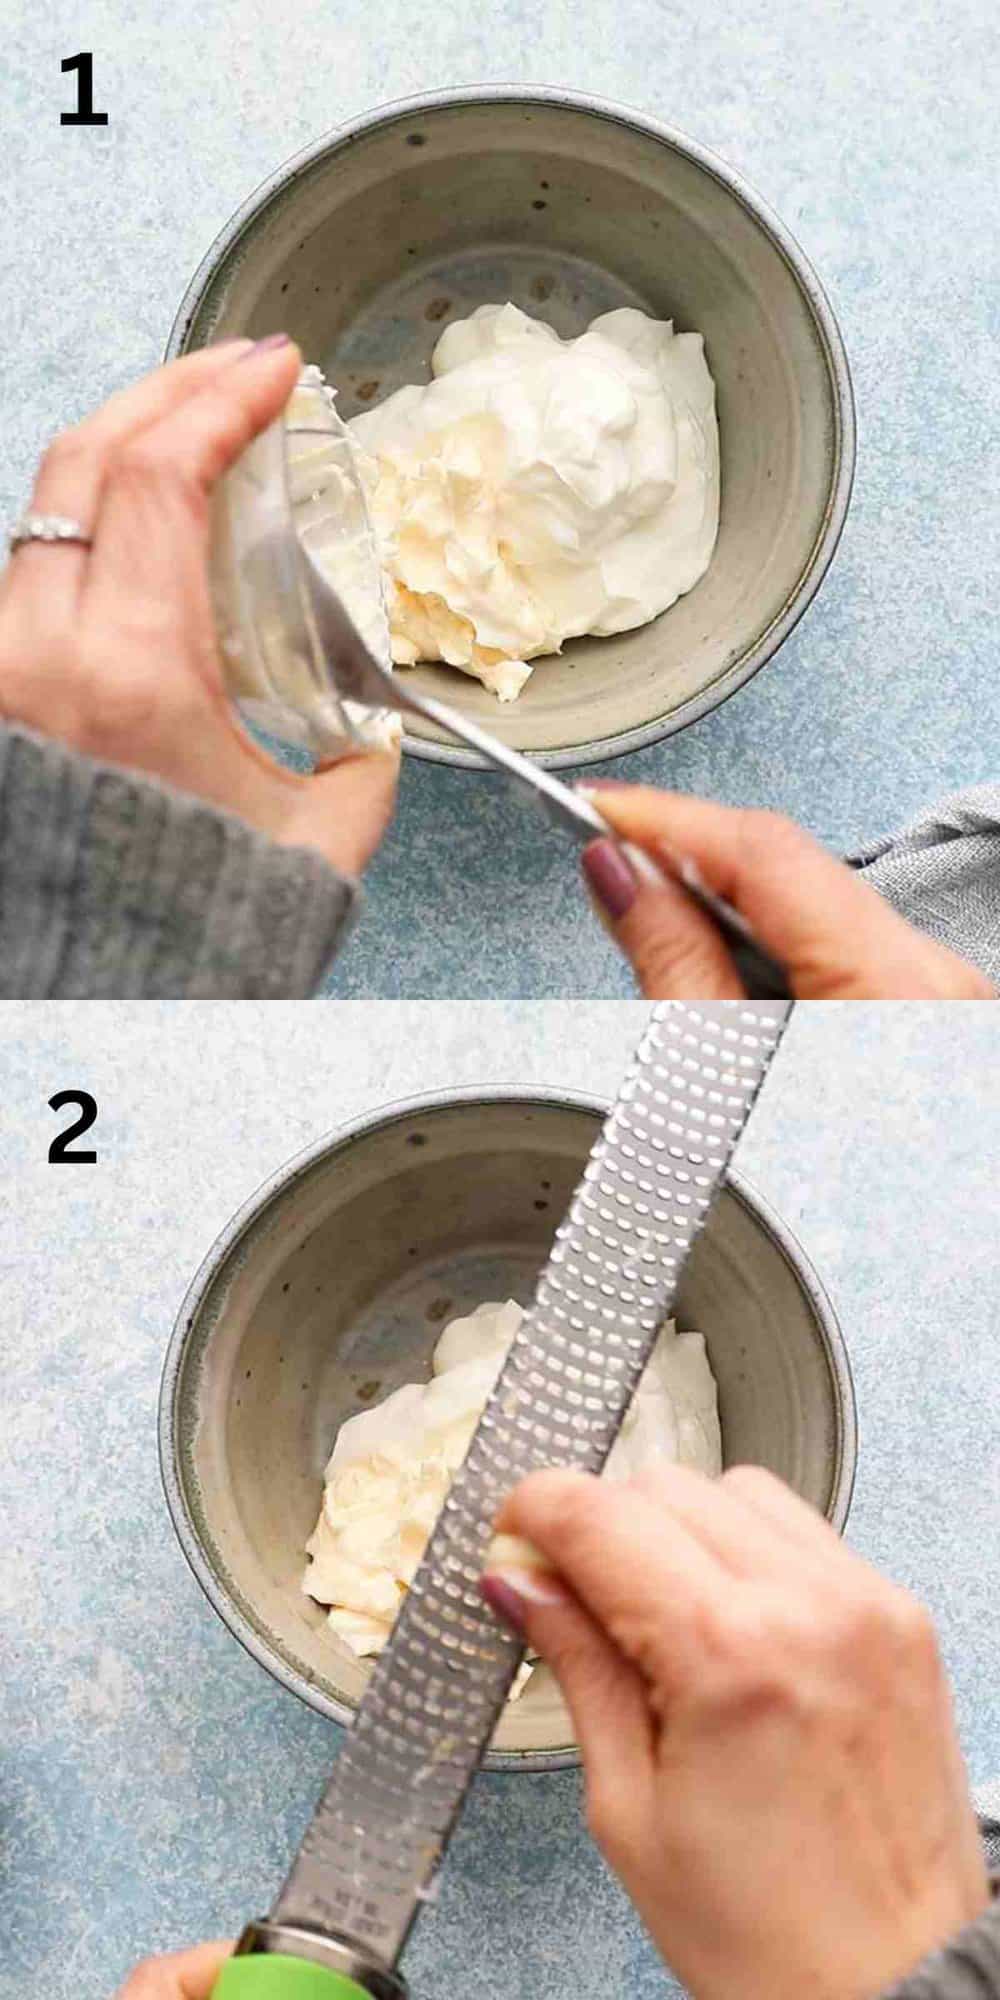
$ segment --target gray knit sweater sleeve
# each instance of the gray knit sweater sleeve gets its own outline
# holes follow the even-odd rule
[[[20,728],[0,729],[0,998],[307,997],[316,991],[348,927],[359,898],[358,887],[309,850],[280,846],[228,814],[141,776],[95,762]]]
[[[984,1793],[980,1797],[980,1828],[994,1899],[985,1913],[944,1948],[928,1958],[905,1979],[882,1996],[878,2000],[1000,2000],[1000,1874],[1000,1821],[995,1816],[995,1801]]]
[[[944,1948],[927,1959],[906,1979],[881,1996],[879,2000],[996,2000],[1000,1993],[1000,1906],[995,1900],[987,1912]]]

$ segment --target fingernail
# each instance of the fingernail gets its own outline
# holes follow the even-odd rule
[[[209,343],[212,352],[221,355],[230,354],[235,358],[237,354],[252,350],[254,343],[248,336],[240,337],[226,337],[214,342]]]
[[[601,907],[613,922],[619,922],[631,907],[637,895],[639,886],[635,871],[622,849],[609,839],[599,839],[587,845],[582,858],[582,866],[590,888]]]
[[[622,779],[607,778],[599,781],[573,781],[572,790],[600,812],[601,798],[609,793],[621,793],[635,788]]]
[[[276,332],[255,341],[249,353],[256,355],[269,351],[278,349],[290,343],[290,336],[284,332]]]
[[[519,1635],[525,1631],[529,1605],[554,1606],[566,1602],[565,1594],[551,1574],[543,1578],[536,1572],[491,1572],[480,1579],[480,1591],[484,1600],[502,1622]]]
[[[480,1591],[482,1598],[503,1625],[519,1636],[525,1631],[526,1607],[522,1595],[502,1578],[488,1575],[480,1580]]]

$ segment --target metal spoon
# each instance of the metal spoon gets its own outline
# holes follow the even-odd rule
[[[596,839],[608,839],[621,848],[622,843],[591,801],[445,704],[411,690],[405,676],[392,674],[380,665],[360,637],[340,599],[321,572],[305,544],[299,540],[302,570],[321,647],[331,665],[339,693],[370,707],[418,715],[474,750],[509,779],[521,794],[541,804],[550,818],[584,845]],[[675,863],[675,876],[692,900],[713,921],[728,948],[750,999],[784,999],[792,996],[785,969],[763,949],[739,911],[705,885],[693,861],[681,856]]]

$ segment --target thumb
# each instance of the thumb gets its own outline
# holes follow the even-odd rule
[[[480,1588],[484,1599],[501,1623],[520,1637],[551,1669],[566,1701],[583,1760],[593,1820],[596,1799],[612,1799],[623,1783],[639,1786],[652,1770],[653,1726],[641,1677],[585,1608],[528,1545],[511,1536],[498,1535],[490,1546]]]
[[[632,964],[642,992],[648,998],[745,998],[745,990],[719,931],[678,882],[667,877],[641,849],[598,838],[583,851],[582,864],[587,884],[601,921]]]
[[[345,756],[337,764],[319,771],[300,789],[298,806],[281,837],[290,844],[308,844],[318,849],[332,865],[351,877],[360,875],[376,851],[389,826],[395,807],[400,767],[400,751],[397,745],[390,749],[366,751]]]
[[[233,1951],[232,1940],[208,1942],[180,1955],[177,1968],[179,1988],[181,2000],[209,2000],[217,1977]]]
[[[215,1941],[148,1959],[136,1967],[119,1991],[116,2000],[209,2000],[217,1978],[233,1950],[232,1941]]]
[[[795,992],[804,999],[995,997],[991,986],[976,969],[913,927],[866,882],[792,822],[772,813],[739,809],[646,787],[602,785],[585,787],[615,831],[632,860],[681,855],[694,861],[708,886],[735,906],[767,949],[789,968]],[[614,934],[632,958],[647,997],[735,997],[740,985],[691,985],[691,966],[701,978],[703,961],[695,959],[696,942],[707,922],[693,907],[684,919],[675,897],[683,893],[675,882],[647,888],[638,872],[632,896],[620,884]],[[666,934],[671,921],[666,901],[649,901],[669,895],[677,917],[672,946]]]

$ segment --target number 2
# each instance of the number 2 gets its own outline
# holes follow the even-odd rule
[[[48,1100],[50,1109],[57,1111],[68,1105],[75,1105],[80,1115],[53,1140],[48,1153],[49,1163],[92,1163],[97,1161],[97,1150],[69,1150],[70,1142],[89,1130],[95,1123],[98,1112],[96,1100],[90,1093],[80,1090],[61,1090]]]

